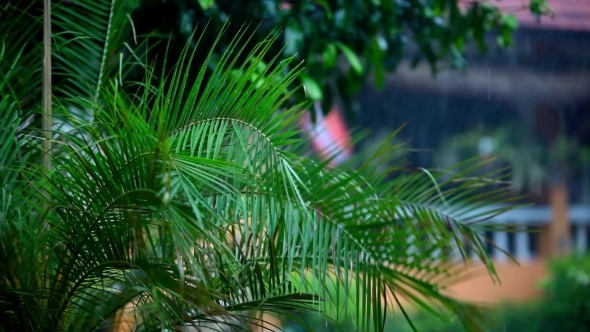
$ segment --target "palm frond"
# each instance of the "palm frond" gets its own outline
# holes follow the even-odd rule
[[[203,63],[196,81],[190,81],[185,74],[197,49],[186,48],[174,71],[154,84],[149,71],[140,94],[130,95],[113,79],[94,85],[104,87],[100,99],[68,89],[77,104],[96,111],[93,124],[71,116],[74,131],[63,134],[52,154],[54,170],[45,178],[30,170],[31,184],[48,189],[47,196],[34,198],[50,206],[45,219],[51,229],[39,233],[33,252],[48,259],[31,259],[36,282],[23,290],[37,292],[28,308],[38,308],[37,325],[54,330],[96,329],[113,323],[122,310],[130,309],[138,329],[161,330],[207,323],[248,329],[244,322],[257,323],[259,310],[271,312],[321,310],[337,318],[347,314],[347,302],[357,306],[355,321],[360,330],[381,329],[387,310],[409,303],[429,309],[436,303],[457,314],[477,318],[475,308],[448,297],[442,289],[446,277],[459,274],[448,265],[470,244],[492,274],[494,271],[474,223],[498,212],[488,205],[508,198],[501,188],[491,191],[481,187],[495,182],[467,177],[470,168],[478,167],[477,161],[457,172],[404,171],[397,167],[388,179],[370,163],[358,170],[334,169],[299,156],[293,148],[299,145],[297,123],[302,105],[284,110],[301,67],[290,60],[268,62],[260,74],[259,63],[276,39],[275,33],[259,44],[239,63],[250,30],[243,28],[204,84],[207,62]],[[84,23],[87,35],[98,41],[100,34]],[[19,285],[10,285],[5,294],[21,294]],[[96,13],[105,20],[106,7],[97,7]],[[68,117],[68,106],[56,105]],[[90,47],[83,38],[77,46]],[[386,152],[392,145],[385,145],[378,153]],[[79,15],[69,11],[63,18]]]
[[[27,119],[33,114],[33,108],[41,99],[41,92],[42,44],[40,39],[42,30],[42,14],[35,2],[25,1],[12,1],[0,8],[0,20],[2,24],[0,28],[0,92],[3,98],[13,98],[19,111],[21,117]]]
[[[129,58],[133,59],[133,49],[127,49],[124,44],[133,28],[130,14],[139,6],[139,0],[82,0],[69,2],[56,2],[53,7],[53,20],[55,44],[53,55],[55,59],[55,71],[57,93],[62,93],[65,97],[77,100],[82,96],[94,101],[99,100],[101,90],[106,82],[119,75],[113,71],[118,68],[122,71],[123,61],[127,62]]]
[[[20,111],[18,97],[3,90],[6,93],[0,101],[0,139],[2,143],[0,151],[0,259],[3,263],[0,268],[0,328],[8,330],[13,330],[25,326],[38,330],[42,325],[41,320],[36,317],[40,308],[39,299],[43,299],[43,294],[39,287],[38,270],[43,251],[44,235],[41,229],[38,216],[39,212],[33,200],[34,189],[26,185],[27,175],[27,165],[31,159],[31,146],[27,144],[27,136],[24,135],[28,120],[23,121],[19,115]]]

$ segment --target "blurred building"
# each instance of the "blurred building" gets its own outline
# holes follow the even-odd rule
[[[358,116],[360,126],[372,128],[375,133],[392,131],[407,122],[402,134],[417,151],[410,158],[415,165],[437,168],[436,149],[441,149],[441,142],[452,140],[477,127],[495,128],[510,123],[517,132],[530,132],[533,139],[531,144],[509,140],[504,143],[513,155],[522,155],[524,172],[532,172],[532,165],[537,162],[544,170],[539,180],[540,191],[524,190],[534,207],[513,211],[497,218],[495,222],[525,224],[527,229],[540,231],[536,233],[493,233],[488,234],[498,245],[516,257],[522,263],[521,268],[507,261],[504,255],[490,248],[491,253],[498,263],[498,271],[504,286],[493,285],[489,277],[483,276],[458,285],[451,289],[457,296],[474,301],[495,302],[503,300],[525,300],[542,294],[537,287],[538,282],[546,276],[545,259],[571,252],[588,253],[590,231],[590,162],[583,159],[579,147],[590,147],[590,0],[550,0],[555,16],[537,20],[526,8],[528,0],[493,0],[497,5],[518,17],[520,26],[514,37],[515,44],[512,49],[502,52],[491,51],[483,57],[474,49],[467,51],[468,66],[466,70],[449,70],[441,72],[434,77],[426,64],[412,69],[409,60],[403,63],[396,73],[389,75],[384,90],[379,91],[368,85],[361,94],[359,100],[362,111]],[[349,142],[341,131],[331,129],[325,121],[323,139],[331,138],[336,142]],[[537,143],[541,150],[552,150],[555,154],[543,152],[545,159],[536,161],[534,155],[525,153]],[[336,111],[329,120],[341,126],[342,116]],[[493,46],[496,38],[490,34],[488,43]],[[567,156],[561,151],[570,149]]]
[[[530,130],[545,149],[555,149],[560,137],[567,137],[577,144],[573,149],[590,145],[590,0],[557,0],[549,1],[556,16],[539,21],[526,10],[529,0],[503,0],[496,3],[507,12],[513,11],[519,19],[520,26],[514,37],[514,48],[504,52],[493,52],[480,57],[475,49],[468,52],[468,66],[465,71],[447,70],[434,77],[426,65],[411,69],[408,61],[402,65],[396,73],[389,76],[383,92],[367,86],[360,97],[362,125],[380,130],[393,130],[409,120],[403,134],[410,139],[413,147],[423,150],[414,154],[413,161],[420,166],[436,167],[435,153],[426,150],[436,150],[442,141],[480,126],[497,127],[509,122],[517,125],[517,130]],[[545,258],[572,251],[583,253],[588,252],[590,213],[588,172],[590,172],[588,161],[580,167],[567,167],[583,157],[573,150],[573,155],[560,162],[550,158],[543,161],[545,170],[540,193],[526,192],[536,206],[514,211],[498,218],[495,222],[528,224],[528,230],[540,230],[540,233],[504,233],[488,234],[497,244],[515,256],[523,265],[519,268],[512,263],[505,263],[506,257],[497,251],[491,252],[498,262],[498,267],[503,286],[494,286],[486,275],[458,285],[453,290],[458,296],[475,301],[496,302],[504,299],[521,300],[540,295],[537,285],[539,280],[546,276]],[[495,36],[490,36],[489,44],[494,45]]]

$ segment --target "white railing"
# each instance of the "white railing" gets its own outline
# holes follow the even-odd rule
[[[549,206],[528,206],[507,211],[484,222],[488,224],[508,224],[519,228],[518,231],[506,232],[487,232],[486,237],[492,240],[499,249],[489,246],[491,256],[495,261],[502,262],[510,260],[504,252],[508,252],[521,263],[535,258],[538,254],[539,231],[539,227],[550,223],[553,217],[553,212]],[[571,243],[573,252],[582,254],[590,251],[589,241],[590,233],[590,205],[574,204],[569,207],[568,214],[571,227]],[[474,210],[462,215],[461,221],[479,220],[482,215],[487,215],[481,210]],[[413,211],[409,208],[401,208],[397,209],[403,218],[411,218]],[[485,211],[502,209],[507,206],[488,206]],[[451,215],[456,214],[442,206],[437,209],[443,213],[447,212]],[[455,254],[458,258],[462,256],[457,249]],[[479,259],[474,255],[470,255],[475,262]],[[537,244],[531,242],[536,239]],[[350,207],[349,211],[354,208]]]
[[[539,226],[546,225],[550,223],[553,217],[553,213],[549,206],[535,206],[520,208],[506,212],[494,218],[488,222],[503,224],[518,224],[522,228],[535,228]],[[510,234],[506,232],[492,232],[491,238],[497,246],[510,253],[520,262],[525,262],[537,256],[537,248],[531,248],[531,239],[537,237],[539,233],[529,232],[518,232]],[[587,253],[589,250],[588,240],[590,228],[590,205],[571,205],[568,212],[571,228],[572,251],[579,253]],[[493,258],[497,261],[506,261],[509,259],[499,249],[493,249],[491,253]]]

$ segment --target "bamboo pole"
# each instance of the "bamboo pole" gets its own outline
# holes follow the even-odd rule
[[[49,173],[51,166],[50,154],[51,146],[52,110],[52,98],[51,65],[51,0],[44,0],[44,32],[43,43],[44,47],[43,68],[43,88],[42,97],[43,101],[42,118],[42,127],[44,136],[43,145],[42,161],[45,172]]]

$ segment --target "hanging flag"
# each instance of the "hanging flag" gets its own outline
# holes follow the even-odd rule
[[[325,159],[334,158],[330,161],[330,165],[334,166],[340,164],[352,156],[352,139],[349,131],[342,114],[337,105],[333,105],[326,117],[323,114],[320,101],[313,104],[313,111],[316,117],[316,122],[312,123],[312,118],[310,113],[306,112],[302,119],[301,124],[303,131],[307,134],[311,141],[313,149],[319,154],[321,158]]]

